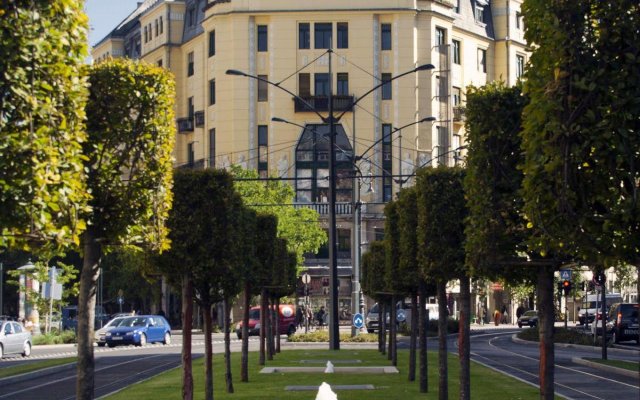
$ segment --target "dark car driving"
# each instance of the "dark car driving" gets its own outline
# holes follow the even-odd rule
[[[611,306],[608,317],[607,328],[607,333],[611,336],[611,340],[615,343],[619,343],[621,341],[635,340],[640,345],[639,328],[639,313],[640,305],[636,303],[618,303]]]
[[[524,312],[518,319],[517,323],[519,328],[523,326],[527,326],[534,327],[537,325],[538,321],[538,314],[536,310],[531,310]]]

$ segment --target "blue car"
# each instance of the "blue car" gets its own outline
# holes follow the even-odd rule
[[[139,315],[125,318],[119,326],[108,331],[105,336],[106,344],[110,347],[114,347],[118,345],[128,345],[133,344],[137,346],[143,346],[147,343],[161,342],[164,344],[170,344],[171,340],[170,325],[164,317],[155,315]]]

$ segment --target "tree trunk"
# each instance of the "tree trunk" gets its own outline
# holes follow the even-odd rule
[[[204,326],[205,354],[204,369],[205,367],[205,400],[213,400],[213,378],[212,355],[212,337],[211,306],[210,302],[204,302],[201,307],[203,316]]]
[[[385,311],[384,305],[384,301],[379,301],[378,304],[378,346],[380,354],[386,354],[386,340],[384,335],[385,329],[383,316]]]
[[[417,296],[414,292],[411,296],[411,325],[409,357],[409,366],[408,381],[415,381],[416,371],[416,348],[417,344],[418,324],[418,315]]]
[[[391,364],[394,366],[397,366],[397,315],[396,300],[396,296],[391,296],[390,321],[390,333],[389,348]]]
[[[438,356],[439,372],[439,387],[438,396],[440,400],[448,400],[448,387],[447,338],[447,320],[448,314],[446,292],[446,281],[439,281],[437,285],[438,306],[439,310],[438,330],[439,352]]]
[[[554,303],[553,266],[539,268],[537,286],[538,290],[539,330],[539,338],[540,360],[539,367],[540,389],[540,398],[547,400],[554,400],[554,322],[555,318]]]
[[[275,352],[280,354],[281,348],[280,322],[279,315],[280,298],[276,298],[275,301],[275,327],[274,331],[275,331],[276,345]]]
[[[182,329],[183,333],[182,352],[182,396],[183,400],[193,400],[193,386],[192,363],[192,336],[193,314],[193,284],[190,275],[185,273],[182,278]]]
[[[87,229],[82,235],[82,241],[84,250],[83,265],[80,280],[77,323],[77,352],[78,356],[77,367],[76,398],[83,400],[89,400],[94,398],[94,380],[95,370],[93,346],[96,294],[96,287],[99,276],[99,266],[102,253],[101,245],[97,242],[92,229]]]
[[[607,346],[605,325],[606,323],[606,317],[608,312],[607,308],[606,295],[606,287],[603,283],[602,287],[600,303],[601,307],[601,313],[602,317],[601,321],[603,336],[602,334],[601,353],[601,358],[606,361],[608,357],[607,354]],[[597,316],[598,311],[596,309],[596,320],[593,322],[597,324]],[[597,325],[596,326],[596,333],[597,331]]]
[[[225,377],[226,389],[227,393],[234,393],[233,383],[232,379],[231,362],[230,337],[230,305],[225,293],[225,299],[223,300],[224,316],[224,339],[225,367]]]
[[[428,393],[428,376],[427,353],[427,329],[428,317],[426,307],[426,284],[422,281],[419,285],[419,303],[418,307],[419,309],[418,313],[419,335],[419,370],[420,374],[419,379],[420,393]]]
[[[267,318],[266,320],[268,305],[268,292],[266,288],[261,289],[261,298],[260,321],[260,335],[259,358],[259,365],[265,366],[266,361],[265,346],[266,342],[266,338],[267,328],[266,330]]]
[[[461,309],[459,321],[459,329],[458,342],[460,369],[460,384],[459,400],[470,400],[471,397],[470,392],[470,325],[471,305],[470,278],[464,275],[460,280]]]
[[[640,260],[639,258],[636,262],[637,274],[636,278],[637,288],[636,294],[637,302],[640,306]],[[639,336],[637,341],[640,345],[640,328],[639,330]],[[640,318],[639,321],[640,323]]]
[[[391,326],[393,323],[391,319],[391,306],[389,309],[390,316],[389,327],[389,333],[388,342],[386,343],[387,347],[387,357],[390,362],[392,359],[392,340],[393,334],[392,336],[393,331],[391,330]],[[385,314],[381,317],[384,318],[385,324],[385,335],[387,330],[386,321],[386,311]],[[389,304],[391,304],[391,300],[389,300]]]
[[[242,338],[241,363],[241,382],[248,382],[249,380],[248,368],[249,332],[249,317],[251,294],[251,284],[247,281],[244,288],[243,311]]]
[[[268,311],[266,316],[267,330],[267,360],[271,361],[273,360],[275,348],[274,344],[273,319],[273,303],[268,298],[267,303]]]

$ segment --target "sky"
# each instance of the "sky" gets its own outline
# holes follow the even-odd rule
[[[138,0],[86,0],[85,5],[85,11],[89,18],[89,45],[92,46],[102,39],[118,25],[125,18],[136,9]]]

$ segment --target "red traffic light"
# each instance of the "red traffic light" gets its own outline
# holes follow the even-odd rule
[[[564,280],[562,283],[562,287],[564,291],[565,295],[568,295],[570,292],[572,288],[572,284],[570,280]]]

